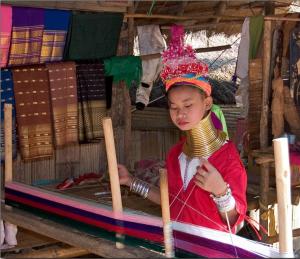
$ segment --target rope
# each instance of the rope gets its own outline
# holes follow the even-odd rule
[[[209,66],[209,68],[223,55],[226,50],[229,50],[227,49],[226,49],[222,51],[219,55]],[[237,40],[238,40],[242,37],[238,37],[231,45],[230,43],[231,46],[237,42]]]
[[[148,16],[152,15],[152,11],[155,4],[156,0],[152,0],[152,3],[150,8],[147,14],[148,15],[150,15]]]

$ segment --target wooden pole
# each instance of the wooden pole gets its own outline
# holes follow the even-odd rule
[[[16,254],[6,256],[6,258],[56,258],[73,258],[81,256],[90,254],[90,252],[85,249],[81,248],[72,247],[66,248],[51,247],[47,249],[42,249],[22,254],[18,254],[16,257]]]
[[[271,21],[265,21],[264,24],[263,47],[263,84],[262,103],[260,123],[260,148],[266,148],[268,145],[268,122],[269,106],[270,84],[270,62],[271,56],[270,58],[271,52]]]
[[[112,201],[113,211],[115,214],[116,218],[119,218],[123,212],[121,195],[119,179],[118,172],[117,161],[115,147],[113,132],[112,122],[111,118],[107,117],[106,116],[103,120],[104,138],[105,136],[106,151],[108,162],[109,173],[111,190],[112,196]],[[122,248],[125,246],[122,243],[117,241],[116,243],[116,247],[118,248]],[[119,239],[123,237],[121,235],[117,233],[117,239]]]
[[[292,228],[291,221],[292,223],[291,202],[291,191],[290,172],[289,155],[288,142],[287,138],[277,138],[273,140],[274,146],[275,167],[276,179],[277,200],[278,204],[278,213],[279,235],[279,250],[282,257],[293,257],[293,239]]]
[[[9,182],[13,180],[12,173],[12,104],[4,104],[4,125],[5,149],[5,182]]]
[[[160,183],[161,203],[162,211],[163,229],[164,235],[165,253],[166,257],[170,258],[174,257],[174,249],[173,244],[172,229],[170,217],[169,202],[168,186],[166,170],[165,169],[161,169],[159,170],[160,174]]]

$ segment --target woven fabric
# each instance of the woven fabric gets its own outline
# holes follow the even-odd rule
[[[69,11],[46,9],[45,12],[45,24],[42,42],[40,62],[41,63],[49,62],[54,61],[58,61],[62,60],[68,29],[71,12]]]
[[[13,73],[14,89],[16,105],[16,115],[18,127],[19,144],[22,157],[25,160],[52,156],[53,152],[52,128],[49,98],[50,100],[48,74],[44,66],[40,65],[36,66],[30,66],[18,68],[12,70]]]
[[[16,123],[15,102],[13,88],[13,83],[11,70],[6,69],[2,69],[4,70],[1,70],[1,136],[0,140],[1,146],[0,150],[1,154],[1,161],[4,161],[5,152],[4,147],[5,143],[4,134],[4,103],[8,103],[12,104],[12,154],[13,158],[15,158],[17,154],[17,149],[16,128]]]
[[[11,38],[12,20],[12,7],[7,5],[0,5],[0,25],[1,23],[0,30],[0,39],[1,37],[0,50],[1,54],[0,61],[0,67],[5,67],[7,64],[10,42]]]
[[[105,74],[108,76],[113,76],[113,80],[115,84],[116,83],[122,80],[124,80],[126,84],[127,87],[130,88],[133,81],[137,84],[139,85],[141,81],[142,74],[143,74],[141,58],[137,56],[118,56],[107,59],[104,60],[105,70]]]
[[[55,145],[58,147],[64,146],[68,144],[78,142],[78,115],[77,94],[76,71],[76,67],[75,62],[69,62],[62,62],[47,64],[46,66],[48,70],[51,102],[52,112],[52,118],[54,130],[54,135]]]
[[[9,59],[8,64],[10,66],[17,65],[34,64],[39,63],[40,59],[40,54],[41,50],[43,33],[44,27],[44,9],[39,8],[35,8],[17,7],[14,6],[12,9],[12,35],[11,42]]]
[[[65,59],[76,60],[81,60],[105,58],[117,55],[116,54],[122,24],[123,22],[123,14],[117,13],[75,13],[72,17],[70,32],[67,46],[65,53]]]
[[[102,62],[98,63],[83,63],[77,64],[76,70],[77,84],[78,107],[79,121],[79,142],[84,143],[99,141],[103,137],[102,118],[106,116],[106,91],[104,71],[104,67]]]

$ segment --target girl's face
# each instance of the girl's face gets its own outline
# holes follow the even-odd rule
[[[168,94],[169,108],[170,116],[173,122],[179,129],[184,131],[189,130],[193,128],[206,116],[207,112],[211,108],[212,104],[212,97],[205,97],[196,87],[186,86],[173,87],[175,88],[169,90]]]

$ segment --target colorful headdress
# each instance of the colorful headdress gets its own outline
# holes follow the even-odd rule
[[[175,25],[171,27],[171,39],[168,48],[162,54],[163,65],[163,69],[161,73],[161,77],[165,85],[167,92],[171,86],[175,84],[188,84],[196,86],[203,90],[209,97],[211,94],[211,86],[206,78],[208,71],[208,66],[204,63],[197,59],[195,53],[194,49],[188,45],[184,45],[184,30],[182,26]]]

